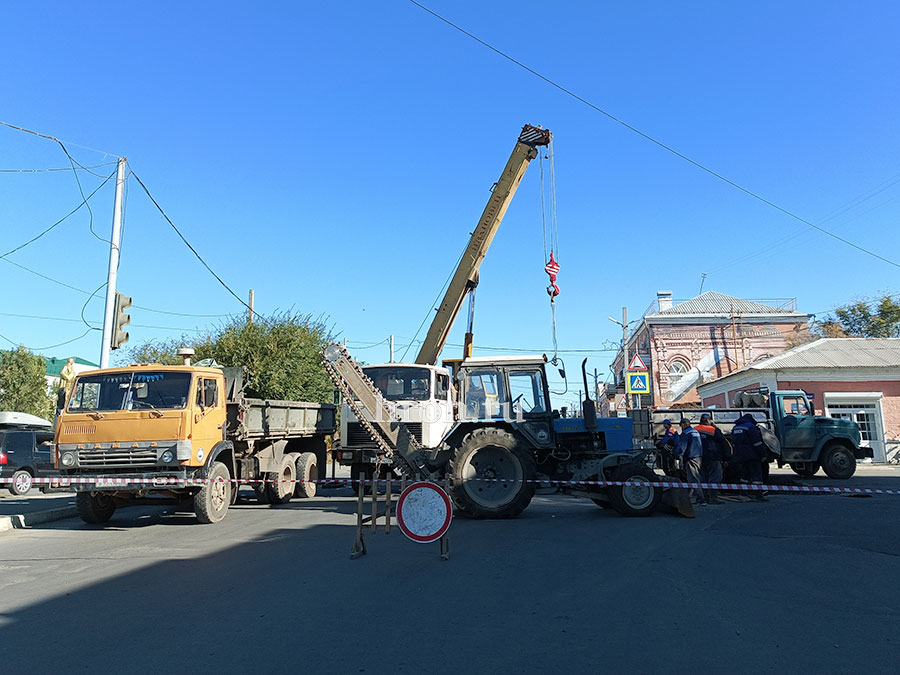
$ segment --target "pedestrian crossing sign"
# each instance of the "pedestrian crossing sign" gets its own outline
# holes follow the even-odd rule
[[[648,371],[636,371],[634,372],[628,372],[626,380],[626,393],[631,394],[650,394],[649,379]]]

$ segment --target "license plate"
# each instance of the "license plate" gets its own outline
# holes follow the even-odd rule
[[[96,482],[96,487],[101,488],[116,487],[121,486],[127,483],[127,481],[122,481],[122,479],[107,479],[99,478]]]

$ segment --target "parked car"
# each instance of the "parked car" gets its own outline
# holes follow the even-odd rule
[[[34,478],[57,477],[60,475],[54,467],[53,448],[53,433],[50,423],[40,418],[20,413],[0,412],[0,477],[12,495],[25,495],[34,487]],[[41,489],[45,491],[53,486],[42,484]]]

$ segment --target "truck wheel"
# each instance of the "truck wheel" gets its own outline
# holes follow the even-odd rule
[[[450,459],[449,470],[452,480],[450,493],[457,508],[467,515],[477,518],[511,518],[520,514],[529,504],[535,493],[535,465],[533,456],[527,449],[522,447],[512,433],[496,428],[482,428],[469,433]]]
[[[76,506],[78,514],[85,523],[92,524],[100,524],[109,521],[117,508],[111,496],[105,493],[78,492],[76,498]]]
[[[797,462],[788,464],[794,473],[802,477],[812,477],[817,473],[820,467],[817,462]]]
[[[652,485],[657,479],[656,474],[646,466],[635,464],[625,464],[616,468],[613,474],[613,481],[636,481],[643,484],[638,486],[612,486],[608,488],[608,495],[610,503],[615,510],[625,516],[641,517],[650,515],[656,510],[662,495],[661,489]]]
[[[289,455],[283,455],[278,473],[268,475],[270,482],[266,484],[266,489],[270,503],[275,504],[284,504],[289,502],[293,495],[295,487],[296,469],[293,459]]]
[[[33,477],[29,471],[21,469],[12,474],[9,486],[9,492],[13,495],[19,496],[27,494],[33,488]]]
[[[829,478],[836,479],[848,479],[854,475],[856,468],[856,460],[852,450],[848,446],[841,444],[833,444],[825,448],[821,460],[822,467]]]
[[[200,523],[207,524],[217,523],[224,519],[231,502],[233,487],[230,474],[226,465],[214,460],[207,476],[207,481],[193,499],[194,511]]]
[[[318,459],[315,453],[309,452],[303,452],[295,461],[297,482],[296,484],[295,495],[302,498],[306,498],[315,497],[317,490],[317,482],[319,474],[318,469]]]

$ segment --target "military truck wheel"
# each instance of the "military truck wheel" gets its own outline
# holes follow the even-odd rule
[[[19,496],[24,495],[31,491],[33,484],[33,476],[28,470],[20,469],[12,474],[10,483],[8,487],[9,491],[12,495]]]
[[[231,502],[232,491],[234,487],[231,481],[231,477],[226,465],[214,460],[207,476],[207,481],[193,499],[194,511],[200,523],[207,524],[217,523],[224,519]]]
[[[821,464],[827,476],[833,479],[848,479],[854,475],[856,468],[856,460],[852,449],[845,445],[837,443],[827,446],[824,450],[821,459]]]
[[[820,467],[817,462],[799,462],[797,463],[790,463],[789,466],[794,473],[802,477],[812,477],[817,473]]]
[[[497,428],[481,428],[468,434],[449,462],[449,470],[452,480],[450,494],[457,508],[466,515],[476,518],[511,518],[517,516],[528,506],[534,495],[536,487],[534,458],[527,448],[523,448],[511,433]]]
[[[656,474],[646,466],[635,464],[627,464],[617,467],[613,473],[613,481],[640,482],[642,485],[626,486],[612,486],[608,488],[608,495],[610,503],[617,512],[625,516],[642,517],[651,515],[656,509],[661,499],[662,489],[652,485],[657,479]]]
[[[310,498],[315,496],[317,491],[317,482],[319,474],[318,467],[318,457],[312,452],[305,452],[300,454],[295,461],[297,482],[296,484],[295,495],[302,498]]]
[[[76,506],[78,514],[85,523],[92,524],[100,524],[109,521],[117,508],[110,495],[103,493],[79,492],[76,497]]]
[[[284,504],[289,502],[293,496],[296,483],[296,468],[294,460],[287,454],[282,457],[278,473],[268,475],[271,482],[267,483],[266,488],[269,500],[271,504]]]

